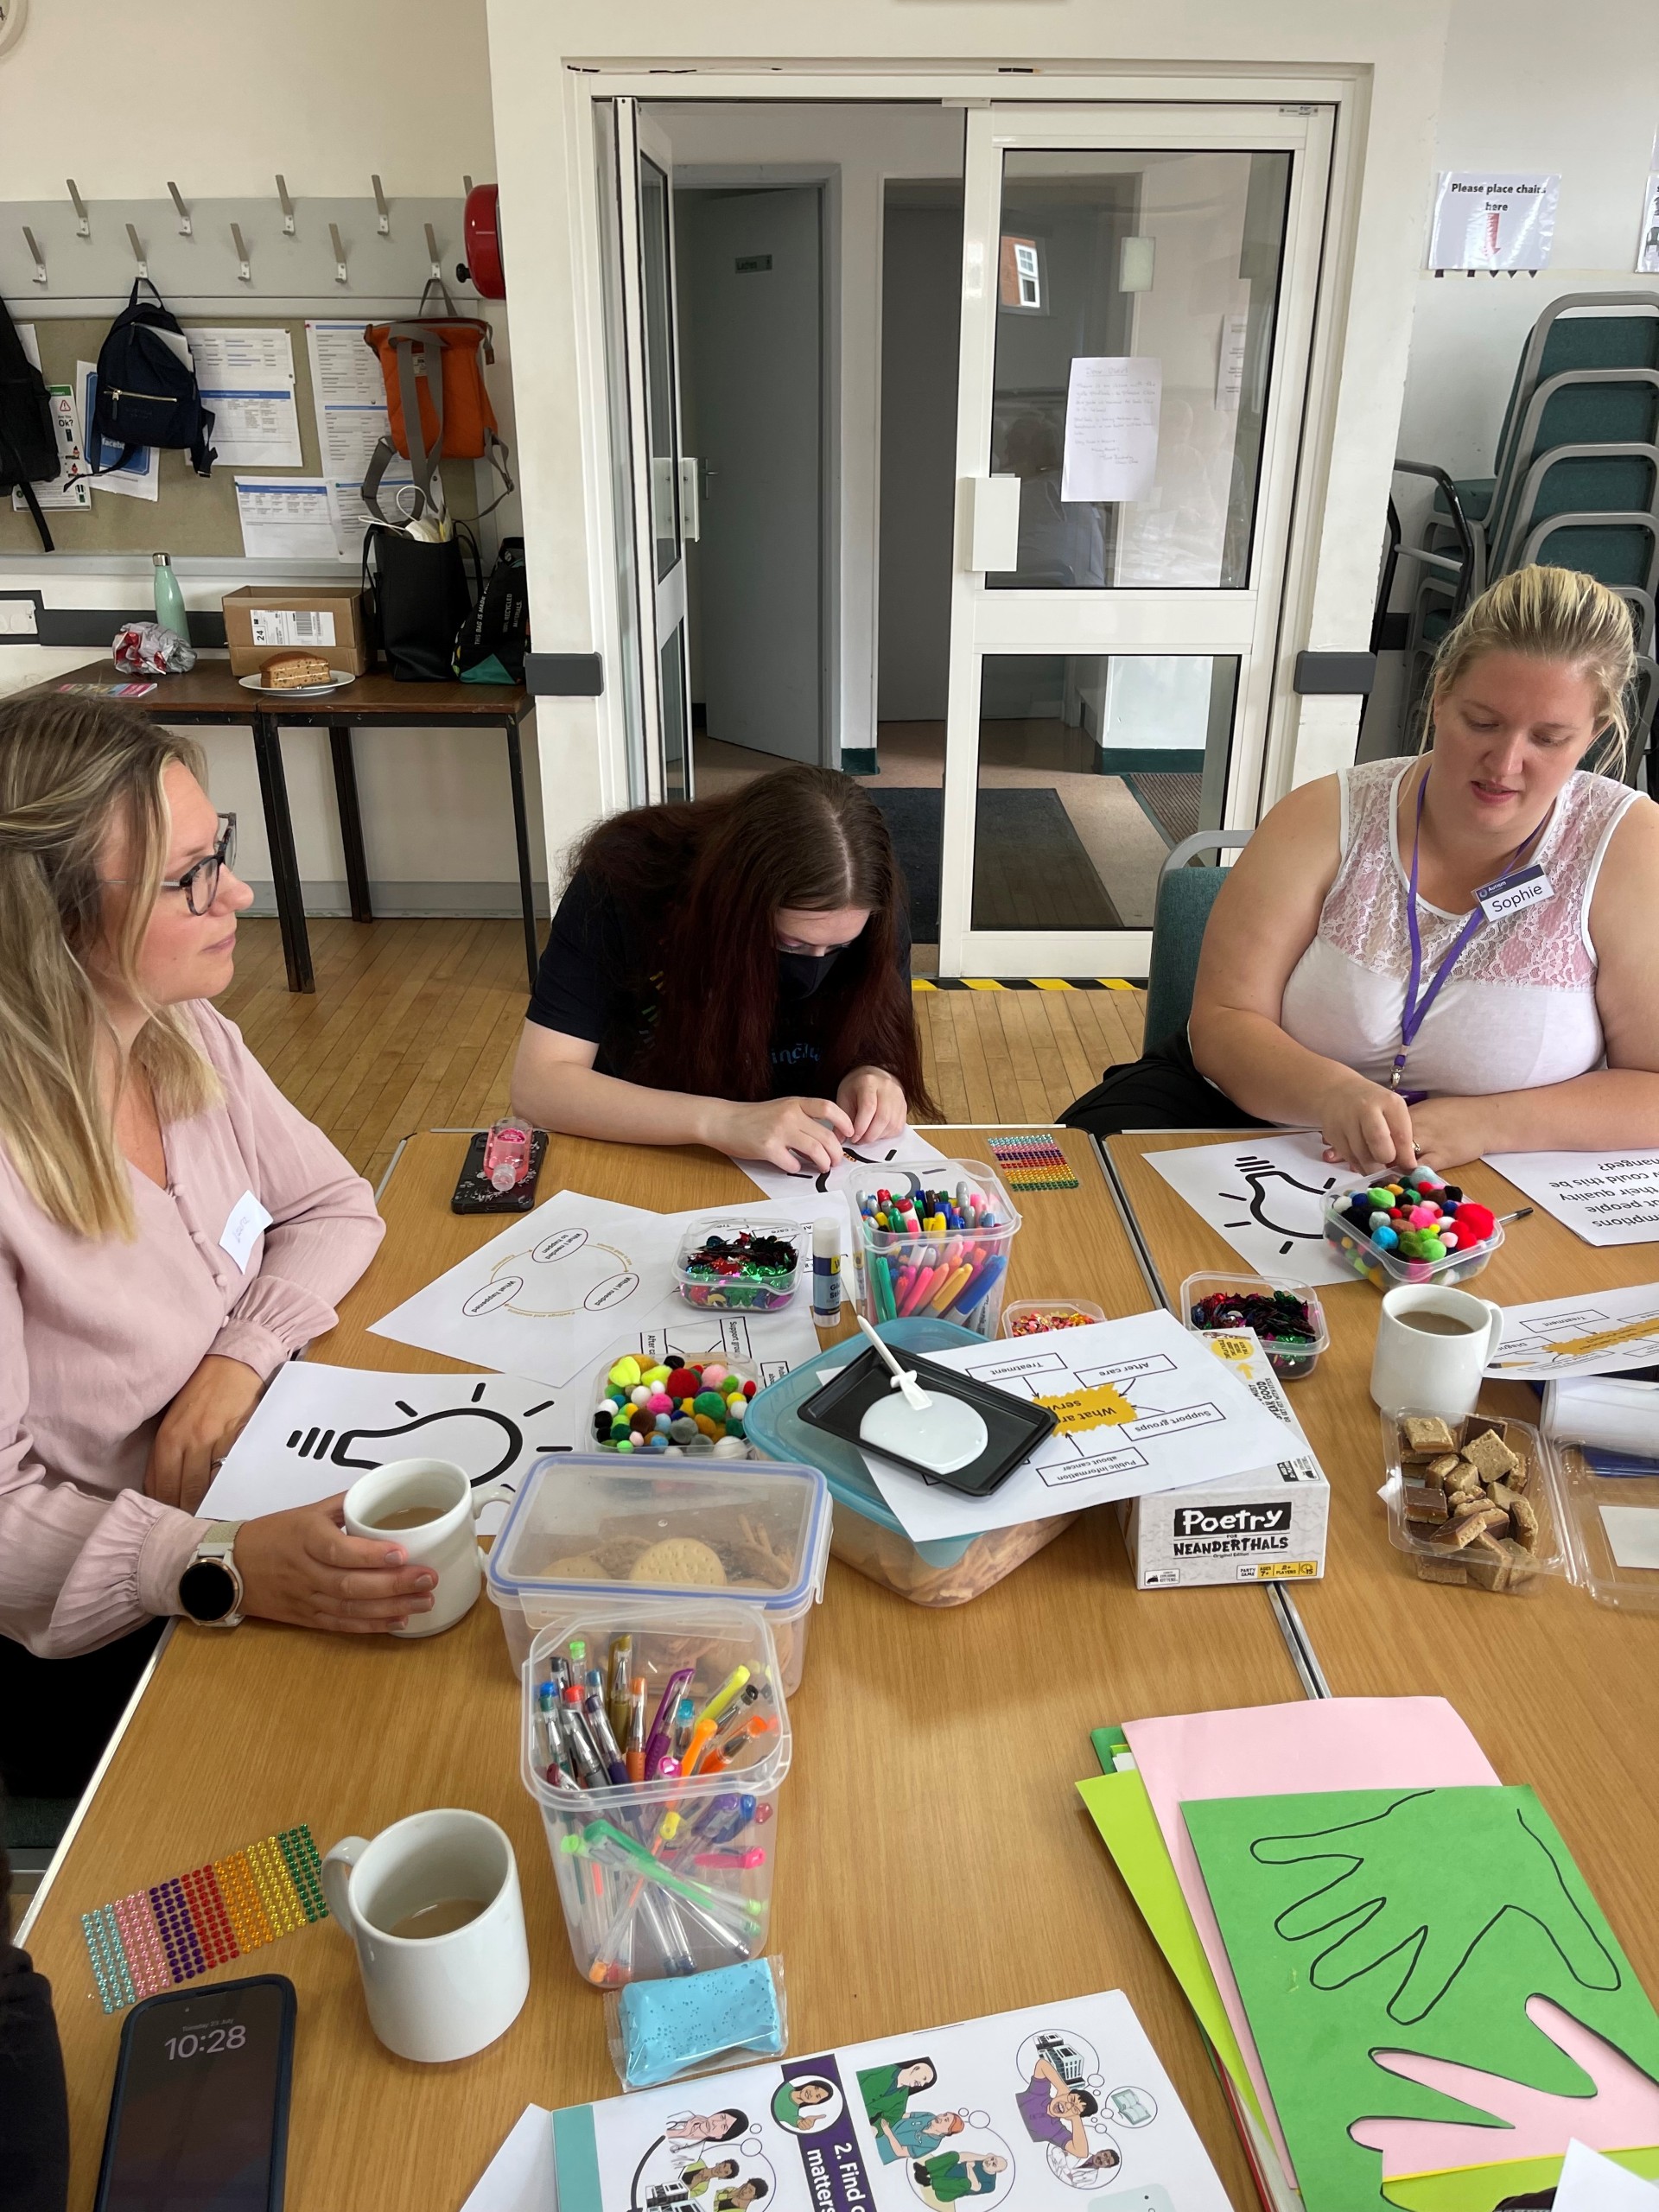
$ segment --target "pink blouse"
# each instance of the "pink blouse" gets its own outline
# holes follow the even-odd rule
[[[163,1129],[167,1187],[130,1170],[138,1225],[135,1240],[86,1238],[59,1227],[41,1211],[0,1147],[0,1631],[53,1658],[105,1645],[155,1615],[178,1612],[176,1583],[208,1523],[143,1494],[146,1459],[160,1415],[209,1352],[240,1360],[267,1380],[292,1352],[334,1325],[333,1302],[359,1278],[385,1233],[369,1187],[321,1133],[284,1098],[228,1021],[202,1001],[194,1006],[204,1047],[224,1086],[223,1103]],[[219,1243],[239,1202],[251,1192],[273,1218],[239,1261]]]

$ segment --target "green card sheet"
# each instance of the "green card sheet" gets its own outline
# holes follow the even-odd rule
[[[1659,2173],[1659,2019],[1548,1816],[1530,1789],[1480,1787],[1187,1802],[1182,1808],[1273,2094],[1307,2212],[1350,2212],[1395,2203],[1416,2212],[1491,2212],[1512,2195],[1551,2185],[1568,2138],[1575,2135],[1646,2175]]]

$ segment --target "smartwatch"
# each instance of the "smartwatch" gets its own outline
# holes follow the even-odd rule
[[[183,1570],[177,1589],[181,1611],[200,1624],[227,1629],[241,1624],[244,1586],[233,1557],[233,1546],[241,1524],[237,1521],[220,1521],[211,1523],[190,1564]]]

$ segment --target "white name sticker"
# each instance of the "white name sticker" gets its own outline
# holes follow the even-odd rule
[[[1553,885],[1541,866],[1534,866],[1477,889],[1476,899],[1488,922],[1505,918],[1548,900],[1554,895]]]
[[[241,1271],[245,1272],[252,1246],[263,1231],[272,1224],[273,1217],[250,1190],[238,1199],[228,1217],[219,1243]]]

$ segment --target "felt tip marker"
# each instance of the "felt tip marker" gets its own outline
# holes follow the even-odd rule
[[[629,1686],[629,1714],[625,1757],[630,1781],[637,1783],[645,1779],[645,1682],[643,1677],[635,1677]]]

